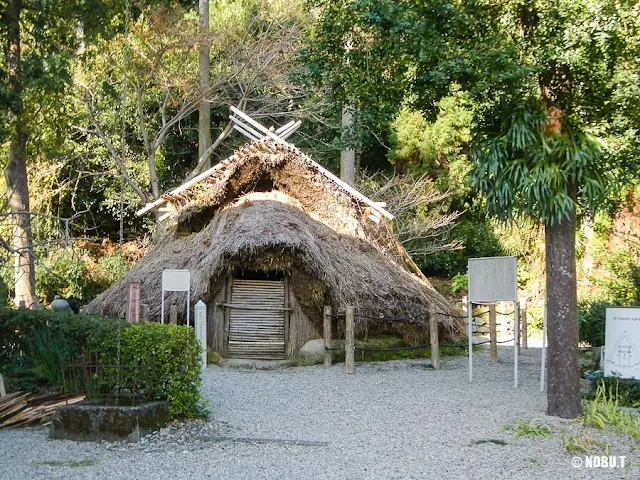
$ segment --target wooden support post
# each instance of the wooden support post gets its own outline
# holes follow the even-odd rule
[[[345,372],[348,374],[353,374],[355,369],[355,349],[354,351],[355,343],[355,307],[346,307],[345,344]]]
[[[489,305],[489,317],[490,339],[490,364],[497,364],[497,334],[496,311],[496,305],[493,303]]]
[[[509,338],[508,329],[508,318],[506,314],[506,302],[499,302],[498,306],[498,310],[500,321],[500,336],[502,341],[503,341]]]
[[[434,303],[432,303],[429,308],[429,330],[430,334],[431,354],[432,365],[434,369],[440,369],[440,354],[439,349],[438,326],[437,315]]]
[[[521,344],[523,349],[528,349],[528,340],[527,335],[528,337],[527,325],[528,321],[527,320],[527,299],[522,299],[520,303],[521,319],[521,332],[522,340]]]
[[[171,304],[169,312],[170,320],[170,324],[173,325],[177,325],[177,312],[178,312],[176,304]]]
[[[467,296],[463,296],[461,302],[462,311],[462,315],[464,316],[465,325],[465,329],[468,330],[468,298]]]
[[[324,306],[323,322],[323,326],[324,346],[325,347],[324,354],[324,368],[330,368],[332,365],[332,352],[327,348],[331,348],[332,334],[332,310],[331,306]]]
[[[140,307],[140,322],[145,323],[149,322],[149,308],[147,304],[141,304]]]
[[[4,382],[3,376],[0,372],[0,397],[6,395],[6,390]]]

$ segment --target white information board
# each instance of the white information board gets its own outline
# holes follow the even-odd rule
[[[164,323],[165,315],[165,306],[164,295],[166,291],[171,291],[186,292],[187,296],[186,307],[186,317],[187,325],[190,326],[190,270],[179,270],[165,269],[162,273],[161,310],[161,323]]]
[[[168,269],[162,271],[162,289],[165,291],[189,291],[190,287],[190,270],[174,270]]]
[[[470,258],[468,263],[469,281],[469,300],[473,302],[482,302],[514,301],[517,297],[517,259],[513,256],[500,257]]]
[[[513,302],[514,308],[514,336],[513,340],[514,352],[514,388],[518,388],[518,352],[519,324],[520,320],[519,307],[517,296],[517,257],[513,256],[470,258],[468,262],[468,325],[469,382],[473,382],[473,304],[484,304],[505,301]]]
[[[605,352],[604,370],[605,376],[612,377],[640,379],[640,307],[608,307],[606,311]]]

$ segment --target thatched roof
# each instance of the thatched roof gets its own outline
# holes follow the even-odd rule
[[[427,281],[399,244],[382,209],[369,200],[344,189],[330,178],[307,156],[298,150],[265,141],[262,145],[247,145],[201,182],[181,190],[179,195],[169,194],[164,197],[176,210],[169,234],[121,280],[88,305],[87,310],[105,315],[124,316],[126,309],[127,286],[130,281],[140,281],[143,304],[147,303],[152,317],[159,317],[162,269],[189,269],[192,280],[191,298],[194,304],[198,299],[211,300],[228,274],[240,268],[255,270],[282,270],[292,275],[290,284],[305,310],[321,311],[322,305],[330,304],[336,309],[354,305],[362,315],[393,317],[408,316],[426,312],[433,302],[440,312],[449,312],[449,304]],[[186,300],[183,295],[172,295],[183,312]],[[264,182],[268,184],[265,192],[256,192]],[[439,319],[447,325],[451,324],[450,318],[443,316]],[[166,302],[174,301],[168,294]]]

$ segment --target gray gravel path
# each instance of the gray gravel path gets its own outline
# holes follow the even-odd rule
[[[355,376],[347,376],[341,363],[328,370],[316,366],[272,371],[239,371],[209,367],[205,379],[205,390],[214,418],[172,426],[135,444],[93,444],[47,440],[47,429],[40,427],[0,432],[0,479],[61,478],[158,479],[162,478],[287,479],[313,478],[394,479],[523,479],[640,478],[640,456],[627,439],[589,430],[589,434],[611,445],[611,455],[626,455],[627,469],[573,468],[572,457],[562,446],[563,432],[575,432],[581,428],[575,423],[545,416],[545,396],[539,392],[539,349],[529,349],[522,358],[520,389],[512,390],[512,348],[500,347],[501,364],[490,367],[486,352],[475,356],[475,382],[470,385],[467,380],[466,357],[444,358],[441,371],[424,370],[421,361],[357,364]],[[520,421],[551,426],[552,438],[530,437],[514,438],[513,432],[504,428]],[[473,442],[485,440],[503,440],[507,445]]]

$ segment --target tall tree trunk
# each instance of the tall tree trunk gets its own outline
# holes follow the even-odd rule
[[[22,0],[10,0],[7,5],[6,16],[7,35],[8,41],[6,53],[6,59],[10,99],[9,114],[11,133],[8,160],[5,170],[8,202],[12,213],[13,233],[15,291],[14,302],[17,307],[23,305],[30,308],[37,307],[37,298],[35,294],[35,273],[33,260],[31,223],[30,215],[16,212],[29,212],[29,195],[26,156],[27,133],[23,124],[22,112],[23,108],[22,94],[21,47],[20,19],[22,7]]]
[[[355,185],[355,179],[356,161],[355,150],[343,147],[340,157],[340,178],[347,183],[351,185]],[[351,131],[353,127],[353,121],[352,106],[344,106],[342,112],[342,130],[343,142],[345,137],[345,132]]]
[[[198,132],[199,136],[198,149],[198,159],[201,159],[212,143],[211,132],[211,105],[206,99],[210,85],[210,53],[208,33],[209,33],[209,0],[199,0],[199,25],[200,33],[199,64],[200,86],[203,97],[199,107],[199,121]],[[211,160],[207,160],[203,166],[202,171],[210,168]]]
[[[558,223],[545,225],[546,249],[547,303],[548,341],[548,414],[564,418],[575,418],[581,414],[581,403],[579,391],[579,380],[577,298],[575,242],[576,226],[576,213],[574,207],[570,213]],[[569,186],[569,195],[575,200],[575,186]]]

